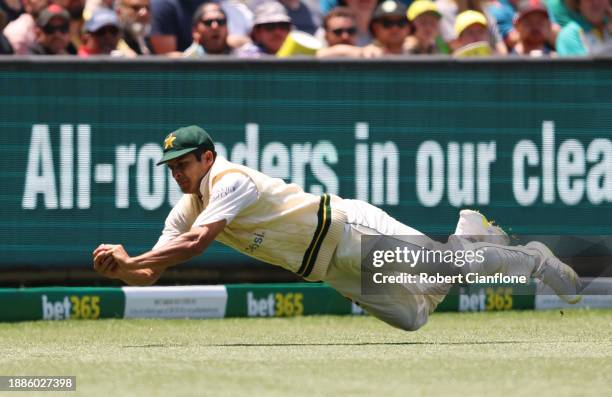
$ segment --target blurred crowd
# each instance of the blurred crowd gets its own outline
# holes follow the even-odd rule
[[[321,58],[353,57],[364,58],[442,54],[458,57],[483,56],[521,56],[546,57],[612,54],[612,0],[295,0],[0,0],[0,55],[71,55],[82,57],[101,55],[124,57],[155,56],[201,58],[210,56],[261,57],[315,56]]]

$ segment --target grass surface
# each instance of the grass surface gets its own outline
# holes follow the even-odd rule
[[[397,330],[371,317],[309,317],[285,319],[153,320],[107,320],[0,324],[0,375],[77,375],[77,392],[63,394],[70,396],[189,396],[193,395],[226,396],[450,396],[605,396],[612,392],[612,311],[567,310],[562,316],[559,312],[453,313],[435,314],[423,329],[410,333]],[[0,395],[25,396],[29,393],[5,393]],[[63,393],[35,393],[57,396]]]

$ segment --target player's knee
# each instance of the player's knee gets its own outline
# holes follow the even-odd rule
[[[428,316],[424,315],[416,315],[414,316],[407,316],[402,318],[395,326],[403,330],[408,331],[415,331],[419,329],[427,323]]]

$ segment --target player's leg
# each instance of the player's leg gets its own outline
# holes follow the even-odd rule
[[[355,200],[344,200],[342,204],[343,210],[347,212],[349,223],[330,268],[326,282],[348,298],[359,303],[370,313],[393,326],[408,330],[414,330],[426,323],[428,316],[443,299],[450,288],[451,284],[429,284],[425,287],[415,284],[396,284],[385,286],[387,292],[382,295],[366,294],[362,291],[361,278],[361,235],[414,236],[404,239],[402,243],[416,250],[424,246],[441,247],[418,231],[399,222],[381,210],[367,203]],[[472,232],[485,236],[492,235],[498,240],[484,238],[475,243],[467,237],[452,236],[449,242],[453,249],[476,250],[481,248],[484,252],[484,262],[465,266],[459,270],[452,264],[430,264],[430,272],[440,271],[446,274],[453,274],[458,271],[479,273],[485,275],[500,273],[510,275],[522,275],[539,278],[554,289],[562,298],[569,302],[577,301],[580,288],[579,279],[573,270],[561,262],[541,244],[533,243],[525,247],[508,247],[488,241],[508,242],[506,234],[499,228],[490,225],[484,216],[473,212],[462,212],[459,225],[464,228],[463,233]],[[482,228],[469,228],[470,224],[475,225],[481,224]]]
[[[542,243],[534,241],[524,246],[502,246],[485,242],[475,243],[468,242],[457,236],[450,236],[454,243],[462,245],[463,249],[475,251],[480,250],[483,254],[484,260],[480,262],[473,262],[462,268],[463,273],[470,272],[477,273],[481,275],[491,275],[496,274],[524,276],[538,279],[550,287],[564,300],[569,303],[577,303],[581,298],[580,294],[582,287],[579,277],[573,269],[561,261]]]
[[[356,302],[371,314],[393,326],[406,330],[416,330],[426,323],[429,315],[447,294],[451,284],[430,284],[426,288],[413,284],[396,284],[386,285],[384,294],[362,292],[361,275],[361,241],[363,235],[396,236],[403,236],[398,243],[408,245],[412,249],[419,249],[423,242],[434,242],[417,230],[403,224],[376,207],[358,200],[342,200],[342,209],[347,213],[348,221],[343,238],[338,246],[327,275],[324,281],[348,298]],[[410,242],[410,236],[414,236],[415,243]],[[391,238],[386,242],[393,244]]]
[[[569,303],[577,303],[580,299],[581,282],[575,271],[561,261],[543,244],[539,242],[532,242],[523,247],[514,247],[518,250],[501,250],[497,247],[489,246],[487,260],[480,265],[476,264],[469,270],[487,275],[498,273],[503,273],[509,275],[522,275],[539,279],[554,290],[564,300]],[[485,216],[478,212],[471,210],[461,210],[460,218],[456,228],[455,235],[461,236],[471,242],[491,243],[503,246],[508,246],[510,241],[506,233],[499,227],[488,221]]]
[[[375,235],[380,234],[376,230],[362,225],[348,224],[345,228],[344,236],[339,244],[325,279],[326,283],[346,297],[359,305],[370,314],[391,325],[398,328],[411,331],[416,330],[426,323],[429,315],[446,294],[450,286],[440,286],[439,291],[431,291],[432,295],[426,295],[417,290],[414,285],[395,284],[386,286],[383,293],[362,290],[361,257],[361,239],[363,235]],[[435,298],[433,292],[437,292]]]

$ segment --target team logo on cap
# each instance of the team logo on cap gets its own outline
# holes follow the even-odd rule
[[[381,6],[384,11],[388,13],[394,12],[396,10],[397,6],[398,5],[394,2],[396,1],[385,1]]]
[[[164,150],[167,150],[173,148],[173,144],[176,137],[173,133],[171,133],[165,138],[164,143]]]

